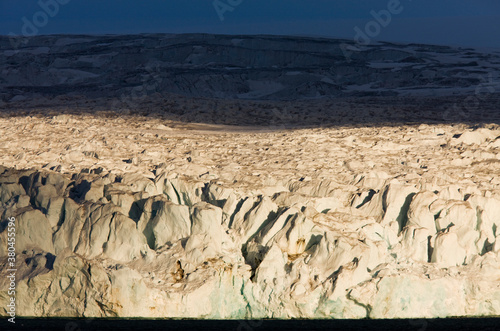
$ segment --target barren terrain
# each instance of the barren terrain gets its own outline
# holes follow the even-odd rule
[[[338,40],[252,36],[239,38],[203,35],[145,35],[137,36],[74,37],[50,36],[33,38],[27,46],[0,52],[0,315],[8,315],[9,269],[15,267],[17,316],[80,317],[269,318],[436,318],[456,316],[500,316],[500,124],[498,88],[498,53],[438,46],[379,44],[356,50],[351,63],[341,54]],[[9,234],[15,226],[15,263],[9,261]]]

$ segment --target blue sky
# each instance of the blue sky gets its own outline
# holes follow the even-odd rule
[[[8,0],[0,0],[0,35],[12,34],[21,35],[26,24],[38,23],[36,34],[68,33],[73,34],[108,34],[162,32],[171,33],[198,32],[232,34],[266,34],[309,35],[355,39],[355,27],[366,33],[367,24],[373,28],[374,17],[371,13],[386,10],[391,2],[400,2],[397,14],[391,14],[390,23],[373,31],[370,40],[378,40],[500,48],[500,0],[298,0],[216,0],[232,9],[223,12],[223,22],[214,6],[214,0]],[[41,4],[58,3],[58,12],[52,16],[44,15]]]

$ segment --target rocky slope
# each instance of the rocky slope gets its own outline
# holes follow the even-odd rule
[[[270,100],[296,100],[323,97],[398,96],[461,96],[465,94],[488,93],[500,87],[500,51],[484,52],[476,49],[414,44],[409,45],[382,43],[367,46],[359,45],[350,40],[269,36],[220,36],[197,34],[177,35],[145,34],[132,36],[41,36],[18,40],[0,36],[0,101],[12,102],[73,94],[89,97],[115,96],[124,101],[123,96],[163,93],[174,93],[194,97]]]
[[[7,218],[16,217],[18,316],[122,316],[232,318],[290,317],[323,318],[404,318],[500,315],[500,186],[498,165],[500,161],[500,128],[493,124],[480,127],[441,124],[391,126],[261,130],[219,126],[176,124],[161,118],[132,116],[123,118],[109,113],[70,115],[55,115],[48,112],[37,115],[3,116],[0,120],[1,151],[0,186],[0,283],[0,307],[6,307]]]

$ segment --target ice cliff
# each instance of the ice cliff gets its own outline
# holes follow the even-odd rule
[[[301,317],[310,318],[402,318],[500,315],[500,196],[472,187],[444,186],[401,181],[378,172],[359,175],[350,183],[340,184],[333,181],[285,181],[260,189],[249,189],[220,185],[217,181],[179,175],[160,168],[150,178],[137,174],[116,175],[97,171],[68,175],[46,170],[18,170],[0,167],[0,214],[3,220],[15,216],[17,226],[18,314],[24,316],[121,316],[221,318]],[[1,289],[6,286],[6,221],[0,229]],[[0,307],[5,308],[9,297],[3,289],[0,293]]]

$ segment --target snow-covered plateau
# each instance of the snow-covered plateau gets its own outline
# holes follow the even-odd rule
[[[496,82],[500,55],[438,46],[377,44],[352,53],[352,64],[326,54],[338,51],[340,41],[261,36],[143,36],[53,36],[32,38],[25,46],[12,50],[4,37],[0,55],[0,208],[0,315],[7,315],[9,269],[16,269],[16,312],[18,316],[83,317],[268,318],[421,318],[500,315],[500,138],[498,90],[494,83],[482,86],[481,95],[474,92],[482,81],[474,75]],[[15,220],[15,266],[8,264],[9,220]],[[440,86],[457,94],[421,96],[423,86]],[[134,97],[135,86],[154,86],[155,91]],[[467,95],[477,98],[477,107],[466,107],[461,103]],[[342,61],[336,74],[326,70]],[[365,87],[377,82],[377,93]]]

